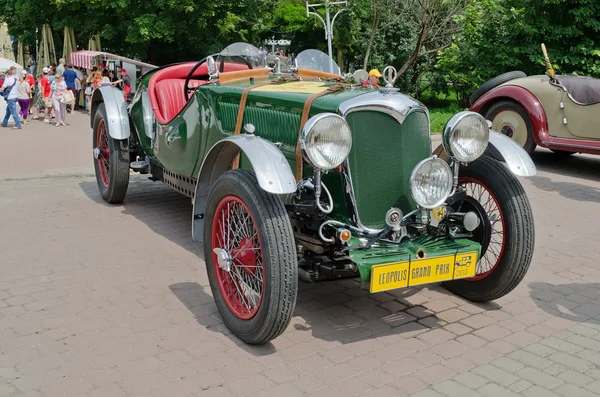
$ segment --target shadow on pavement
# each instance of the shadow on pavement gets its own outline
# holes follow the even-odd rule
[[[600,189],[576,183],[554,181],[550,178],[539,176],[534,176],[529,178],[528,178],[536,187],[542,190],[550,192],[556,192],[568,199],[579,201],[596,202],[600,202]]]
[[[538,169],[545,172],[600,182],[600,175],[597,171],[600,166],[600,156],[576,154],[570,156],[564,157],[559,156],[548,150],[544,149],[537,149],[532,156],[533,161]]]
[[[433,328],[442,328],[448,323],[436,315],[465,302],[438,285],[408,288],[371,295],[368,290],[362,289],[358,279],[346,279],[326,282],[309,284],[300,282],[296,309],[290,326],[284,335],[289,335],[290,340],[301,341],[316,338],[324,341],[344,344],[381,337],[403,334],[410,337]],[[203,245],[191,239],[191,201],[161,183],[152,183],[143,176],[132,176],[127,196],[121,206],[123,214],[133,216],[156,233],[203,259]],[[193,282],[182,282],[169,285],[170,289],[192,314],[199,324],[215,332],[221,333],[252,354],[261,355],[275,352],[277,343],[257,347],[246,345],[233,336],[222,322],[212,298],[209,287]],[[79,186],[91,200],[107,206],[99,194],[95,181],[82,181]],[[495,303],[471,305],[487,311],[500,310],[500,306]],[[447,298],[456,303],[428,308],[425,302],[436,301],[438,305]]]
[[[543,282],[535,282],[528,285],[532,289],[531,296],[532,300],[543,310],[547,313],[556,317],[560,317],[575,322],[587,322],[592,318],[600,316],[600,305],[600,283],[574,283],[554,285]],[[600,326],[600,317],[597,322]]]

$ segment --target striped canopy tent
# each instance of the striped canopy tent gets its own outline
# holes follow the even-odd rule
[[[56,64],[56,54],[52,32],[49,25],[43,25],[42,30],[42,39],[40,44],[38,66],[40,68],[49,66],[51,64]]]
[[[105,52],[85,50],[71,52],[69,62],[76,67],[91,69],[95,65],[98,63],[98,59],[119,61],[150,69],[156,68],[157,66],[128,58]]]
[[[64,32],[63,48],[62,57],[67,61],[70,57],[71,53],[77,50],[77,46],[76,45],[74,32],[72,28],[65,27]]]
[[[12,42],[8,33],[8,27],[6,23],[0,24],[0,58],[4,58],[12,61],[16,61],[15,60],[14,54],[12,46]]]

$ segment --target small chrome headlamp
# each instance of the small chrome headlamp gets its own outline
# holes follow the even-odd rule
[[[474,161],[484,153],[488,145],[489,137],[489,128],[487,122],[483,116],[477,113],[469,111],[465,111],[456,114],[450,119],[444,127],[442,141],[444,149],[449,153],[454,160],[465,163]]]
[[[419,206],[426,209],[432,209],[440,206],[446,201],[452,191],[453,183],[453,176],[452,171],[446,162],[433,156],[424,160],[417,164],[412,173],[410,179],[410,188],[412,197]]]
[[[305,124],[301,134],[300,143],[305,160],[316,168],[323,170],[330,170],[336,168],[346,159],[350,152],[352,145],[352,137],[350,129],[345,119],[338,115],[331,113],[322,113],[309,119]]]

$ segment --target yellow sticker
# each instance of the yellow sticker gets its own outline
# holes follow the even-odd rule
[[[445,256],[428,259],[416,260],[409,262],[392,263],[373,266],[371,270],[370,291],[372,293],[413,286],[471,277],[475,276],[475,272],[477,261],[477,252],[473,252],[462,254]]]
[[[408,286],[409,262],[406,262],[399,263],[373,266],[371,270],[371,279],[370,292],[372,293],[407,287]]]
[[[289,92],[298,93],[313,94],[318,93],[326,89],[326,85],[320,82],[288,82],[290,83],[273,84],[267,85],[254,89],[253,92]]]
[[[454,255],[448,256],[412,261],[411,264],[409,273],[409,285],[412,286],[444,281],[453,279],[454,271],[453,260],[454,262]]]

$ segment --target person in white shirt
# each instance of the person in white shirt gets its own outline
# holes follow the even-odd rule
[[[21,125],[18,113],[16,108],[18,96],[18,83],[16,73],[16,67],[12,66],[9,70],[4,81],[4,83],[0,89],[4,98],[7,102],[7,107],[5,116],[2,123],[2,127],[7,127],[8,122],[11,115],[15,121],[15,125],[12,129],[21,129]]]

